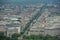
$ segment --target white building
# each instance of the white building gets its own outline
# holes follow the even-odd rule
[[[55,17],[50,17],[46,19],[47,24],[45,28],[45,35],[46,35],[49,34],[47,35],[57,36],[55,35],[60,36],[60,16],[53,16]]]
[[[30,35],[46,35],[57,36],[55,35],[60,36],[60,17],[58,16],[54,16],[56,17],[50,17],[46,18],[46,23],[45,24],[41,24],[40,27],[36,24],[38,23],[35,23],[35,25],[31,26],[31,28],[29,32]],[[42,25],[42,26],[41,27],[41,25]]]
[[[60,36],[60,25],[56,26],[48,27],[45,28],[45,35],[57,36]]]
[[[12,24],[13,25],[8,24],[10,25],[7,25],[6,32],[7,30],[7,36],[11,37],[13,35],[11,34],[18,33],[18,34],[22,31],[22,27],[21,26]]]

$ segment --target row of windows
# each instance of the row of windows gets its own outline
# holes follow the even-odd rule
[[[29,32],[45,32],[41,30],[42,31],[34,30],[36,31],[33,30]]]

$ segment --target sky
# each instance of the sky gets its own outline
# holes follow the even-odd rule
[[[41,3],[39,2],[48,3],[56,3],[60,2],[60,0],[0,0],[0,4],[11,3],[28,3],[26,4],[31,3]]]

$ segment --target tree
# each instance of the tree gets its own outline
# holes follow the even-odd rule
[[[15,39],[8,37],[4,35],[4,32],[0,32],[0,40],[15,40]]]
[[[44,40],[58,40],[56,36],[54,36],[46,35]]]

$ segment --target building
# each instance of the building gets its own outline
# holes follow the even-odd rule
[[[11,37],[12,35],[12,34],[16,33],[20,34],[21,30],[22,32],[22,27],[20,25],[14,24],[9,24],[5,25],[8,26],[6,28],[7,36]]]
[[[37,25],[38,23],[37,22],[33,26],[31,26],[31,29],[30,28],[29,35],[51,35],[51,36],[60,36],[60,18],[59,18],[60,16],[49,17],[45,19],[46,22],[44,24],[41,24],[41,23],[39,24],[40,26]],[[36,25],[37,25],[37,26]]]
[[[45,35],[49,34],[48,35],[56,36],[60,36],[60,16],[55,16],[53,17],[48,17],[46,20],[47,26],[46,24],[45,31]]]
[[[5,30],[5,29],[4,25],[0,25],[0,31],[4,32]]]
[[[57,26],[56,26],[45,28],[45,35],[57,36],[60,36],[60,25],[59,25]]]
[[[29,34],[30,35],[44,35],[44,29],[41,27],[38,27],[30,29]]]

